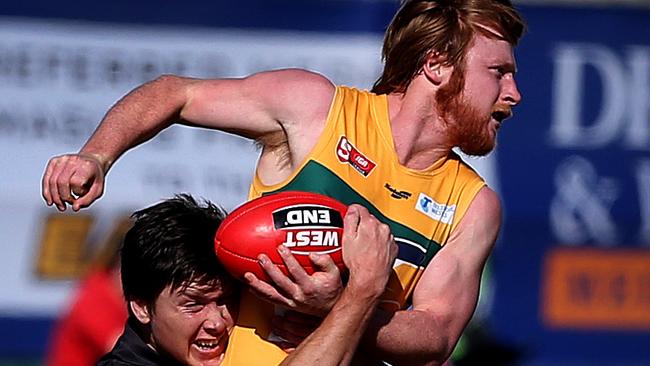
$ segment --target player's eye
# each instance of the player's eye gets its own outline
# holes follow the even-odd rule
[[[498,80],[504,77],[506,73],[505,69],[501,67],[496,67],[492,68],[492,69],[494,73]]]
[[[204,307],[204,304],[195,302],[191,302],[183,305],[184,309],[185,309],[189,312],[197,312],[201,311]]]

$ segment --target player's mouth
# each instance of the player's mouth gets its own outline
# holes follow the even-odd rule
[[[511,117],[512,114],[510,110],[505,108],[497,108],[492,112],[491,116],[494,121],[496,121],[496,129],[500,128],[504,120],[510,117]]]
[[[194,341],[192,345],[195,350],[200,358],[206,360],[212,359],[219,358],[225,353],[225,349],[227,338],[227,336],[225,336],[220,339],[202,339]]]
[[[213,350],[217,347],[218,347],[219,342],[215,341],[197,341],[193,343],[201,350],[204,351],[209,351]]]

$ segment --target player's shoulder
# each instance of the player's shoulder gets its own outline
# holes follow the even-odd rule
[[[277,92],[292,91],[298,95],[321,93],[330,95],[334,92],[336,87],[328,78],[321,74],[310,70],[294,68],[266,71],[251,75],[249,79],[255,81],[263,82],[272,86]]]
[[[482,206],[487,210],[500,210],[501,205],[501,201],[499,196],[493,189],[486,185],[479,190],[473,201]]]
[[[263,92],[269,104],[275,108],[275,117],[284,122],[286,127],[291,124],[296,126],[313,128],[312,123],[324,123],[329,111],[330,105],[336,93],[336,88],[330,80],[318,73],[302,69],[283,69],[259,73],[251,76],[251,81],[256,82],[254,89]]]
[[[466,214],[469,216],[470,221],[474,221],[473,218],[477,219],[477,222],[484,223],[488,225],[500,225],[501,221],[501,202],[500,198],[496,192],[485,184],[477,193],[471,203]]]

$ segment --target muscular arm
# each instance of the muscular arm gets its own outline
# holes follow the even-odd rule
[[[170,76],[162,76],[135,89],[118,101],[106,114],[93,134],[79,152],[95,157],[101,165],[103,171],[107,172],[113,163],[127,150],[148,140],[180,118],[179,113],[186,101],[188,88],[193,82],[192,80],[168,75]]]
[[[480,278],[484,264],[497,237],[501,221],[500,203],[495,193],[485,186],[475,197],[466,214],[448,242],[433,259],[426,269],[414,292],[413,299],[413,309],[408,311],[399,311],[391,315],[377,311],[364,338],[364,344],[367,348],[379,351],[382,358],[397,365],[403,364],[408,365],[424,364],[435,365],[441,364],[448,358],[463,330],[472,316],[477,302]]]
[[[379,298],[387,283],[397,252],[397,247],[387,225],[380,223],[363,206],[351,205],[344,219],[343,258],[350,275],[348,284],[320,326],[310,335],[283,361],[282,365],[318,365],[322,366],[335,365],[346,365],[350,363],[364,330],[369,322]]]
[[[54,204],[63,211],[69,203],[76,210],[89,205],[103,194],[104,176],[113,164],[124,152],[148,140],[175,122],[225,131],[251,138],[256,138],[280,132],[289,143],[289,153],[298,160],[309,148],[307,140],[322,129],[334,92],[334,86],[324,77],[308,71],[292,69],[260,73],[241,79],[225,79],[203,80],[168,75],[162,76],[135,89],[115,104],[107,113],[91,137],[77,154],[71,154],[54,157],[48,164],[43,179],[43,197],[49,205]]]
[[[108,112],[94,133],[81,150],[81,153],[91,154],[98,157],[106,170],[125,151],[151,138],[174,122],[232,132],[245,137],[254,138],[288,128],[309,115],[310,111],[300,96],[309,93],[332,88],[331,83],[319,75],[301,70],[283,70],[256,74],[243,79],[218,79],[208,80],[187,78],[169,75],[162,76],[135,89],[115,104]]]
[[[480,190],[447,243],[428,265],[414,291],[412,310],[402,311],[390,314],[377,310],[372,316],[362,341],[363,348],[359,353],[360,358],[376,358],[385,360],[395,365],[440,365],[447,359],[472,315],[477,303],[480,279],[485,262],[496,240],[501,221],[500,203],[496,195],[491,189],[485,187]],[[289,299],[275,291],[262,291],[270,285],[261,286],[257,280],[249,282],[271,301],[289,306],[299,297],[291,295]],[[309,301],[294,309],[298,312],[310,305]],[[277,271],[262,265],[270,276]],[[301,286],[294,284],[283,291],[290,293],[292,288]],[[291,342],[301,342],[297,339]]]
[[[335,365],[348,364],[351,360],[357,345],[362,335],[362,331],[368,324],[382,291],[369,294],[367,290],[361,290],[348,286],[343,291],[329,314],[315,331],[310,335],[280,364],[285,366],[294,365]]]

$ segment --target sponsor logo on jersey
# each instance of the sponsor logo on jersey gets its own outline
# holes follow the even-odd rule
[[[337,157],[340,162],[349,164],[356,170],[366,178],[372,171],[375,168],[376,164],[369,159],[363,154],[353,145],[348,140],[345,136],[341,136],[336,150]]]
[[[281,208],[272,213],[275,228],[284,231],[286,235],[282,244],[287,247],[292,249],[292,253],[297,254],[308,254],[309,251],[304,252],[293,250],[296,249],[316,249],[320,253],[329,253],[340,250],[341,239],[343,224],[343,220],[339,211],[326,206],[318,205],[294,205]],[[332,249],[327,250],[328,247]]]
[[[434,220],[441,222],[445,224],[450,224],[453,220],[456,208],[456,205],[447,205],[437,202],[432,198],[421,192],[416,203],[416,210],[425,214]]]
[[[412,195],[412,193],[405,191],[399,190],[393,187],[388,183],[387,184],[386,182],[384,187],[390,192],[391,192],[391,197],[397,199],[409,199]]]

